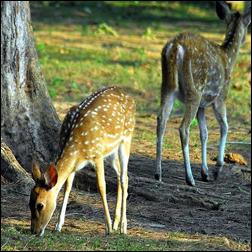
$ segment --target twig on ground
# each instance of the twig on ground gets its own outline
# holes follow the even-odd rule
[[[1,252],[3,248],[5,245],[6,247],[7,242],[8,244],[8,238],[7,240],[1,247]]]
[[[251,143],[247,142],[233,141],[229,142],[226,142],[226,144],[238,144],[247,145],[251,145]]]
[[[248,192],[240,187],[238,187],[239,191],[244,192],[242,193],[250,194],[250,192]]]
[[[35,237],[31,237],[25,245],[23,249],[25,251],[26,248],[29,243],[34,239],[35,239]]]

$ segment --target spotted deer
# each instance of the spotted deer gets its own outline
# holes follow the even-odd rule
[[[216,11],[218,16],[221,20],[225,20],[227,27],[224,42],[220,45],[206,39],[199,35],[190,33],[183,33],[177,36],[165,45],[162,51],[162,76],[161,99],[161,104],[157,119],[156,169],[155,178],[160,181],[162,180],[161,159],[163,138],[168,118],[172,110],[174,100],[178,99],[185,104],[185,110],[183,119],[179,129],[184,161],[186,183],[194,187],[195,183],[191,170],[189,154],[189,130],[192,120],[197,117],[200,132],[202,159],[201,174],[203,181],[208,181],[207,150],[207,144],[208,134],[205,116],[205,108],[211,105],[214,111],[215,115],[220,127],[220,141],[216,166],[220,172],[224,163],[224,152],[228,129],[225,101],[228,94],[231,73],[235,63],[240,47],[246,39],[247,28],[251,21],[251,8],[247,9],[243,15],[238,12],[231,12],[228,5],[223,1],[216,1]]]
[[[126,234],[127,232],[126,204],[128,185],[128,179],[127,170],[131,143],[135,120],[135,104],[133,99],[124,93],[118,87],[109,87],[96,92],[87,98],[77,106],[72,107],[66,116],[62,125],[60,136],[60,154],[55,167],[54,163],[49,166],[45,173],[42,173],[38,165],[34,162],[32,166],[32,176],[35,182],[35,186],[31,191],[30,199],[31,221],[31,231],[36,234],[42,236],[46,227],[50,220],[55,210],[57,197],[61,188],[65,183],[63,204],[59,215],[58,222],[55,229],[61,231],[64,221],[67,203],[76,172],[83,168],[88,164],[94,165],[96,173],[97,186],[101,197],[105,213],[106,233],[108,234],[115,230],[120,226],[120,232]],[[117,175],[117,198],[113,228],[108,206],[106,195],[106,187],[104,171],[104,159],[109,157],[111,164]]]

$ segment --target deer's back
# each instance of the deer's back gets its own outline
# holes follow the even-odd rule
[[[90,150],[95,149],[96,153],[103,155],[104,147],[106,144],[112,148],[113,143],[115,143],[123,139],[128,137],[132,134],[134,127],[135,104],[133,99],[124,93],[120,88],[114,87],[110,87],[99,91],[90,96],[77,106],[72,107],[66,117],[62,125],[60,141],[61,143],[61,149],[60,154],[64,150],[69,149],[70,154],[72,149],[76,149],[82,145],[79,149],[85,149]]]
[[[199,35],[191,33],[182,33],[166,44],[162,53],[162,57],[166,59],[168,69],[175,63],[175,67],[173,71],[177,71],[178,75],[178,82],[176,88],[178,90],[183,101],[186,95],[185,90],[196,92],[200,95],[202,95],[202,105],[211,103],[221,92],[225,78],[225,67],[224,69],[225,55],[220,46],[210,41]],[[165,85],[175,85],[170,83],[168,78],[168,83]]]

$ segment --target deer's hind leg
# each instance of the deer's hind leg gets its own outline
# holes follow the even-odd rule
[[[207,156],[207,147],[208,133],[206,121],[205,114],[205,109],[203,108],[199,108],[197,114],[197,118],[199,125],[200,134],[201,146],[202,157],[201,176],[203,181],[208,181],[208,175]]]
[[[174,91],[170,91],[163,95],[161,103],[161,107],[157,118],[157,128],[156,132],[157,136],[156,149],[156,167],[155,178],[160,181],[162,180],[162,170],[161,166],[162,156],[162,151],[163,139],[168,119],[172,110],[173,105],[175,97],[175,93]]]
[[[111,163],[111,164],[113,168],[116,172],[117,176],[117,195],[116,206],[114,216],[113,230],[117,230],[120,222],[121,220],[121,216],[122,198],[122,193],[121,176],[121,169],[118,155],[118,151],[117,151],[112,158]]]
[[[125,138],[119,147],[119,158],[121,169],[121,177],[122,197],[122,204],[121,217],[120,232],[124,234],[127,234],[127,225],[126,208],[127,204],[128,188],[128,164],[130,153],[130,149],[132,136],[128,136],[128,138]]]
[[[214,175],[216,179],[218,177],[218,173],[221,172],[222,168],[224,164],[224,157],[225,147],[228,131],[228,126],[226,112],[226,106],[224,102],[224,101],[217,100],[213,105],[213,109],[217,120],[220,126],[220,138],[218,154],[217,162],[216,167],[217,165],[217,171]]]
[[[184,163],[185,171],[186,181],[188,185],[195,186],[195,182],[192,174],[190,162],[189,149],[189,131],[192,120],[194,119],[198,110],[199,105],[200,101],[200,97],[195,94],[194,96],[194,100],[186,103],[185,109],[185,113],[181,124],[179,129],[181,142],[182,150],[183,151]]]

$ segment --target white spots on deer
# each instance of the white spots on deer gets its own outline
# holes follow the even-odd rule
[[[89,115],[90,111],[87,111],[84,115],[84,117],[87,117]]]
[[[92,145],[93,144],[97,142],[98,140],[99,142],[99,138],[95,138],[91,140]]]
[[[132,99],[128,96],[126,96],[121,92],[114,92],[110,89],[103,92],[98,92],[98,94],[87,98],[77,107],[80,112],[77,114],[75,109],[71,115],[71,119],[67,123],[67,128],[65,134],[69,136],[68,141],[68,151],[61,157],[64,158],[68,157],[70,162],[78,157],[78,159],[85,159],[91,162],[100,157],[104,157],[108,151],[112,151],[112,149],[117,148],[123,134],[130,132],[123,129],[125,125],[130,128],[131,119],[125,120],[125,112],[133,110],[133,105],[128,106],[128,99]]]
[[[99,128],[96,124],[96,126],[94,126],[93,130],[95,131],[99,130]]]

